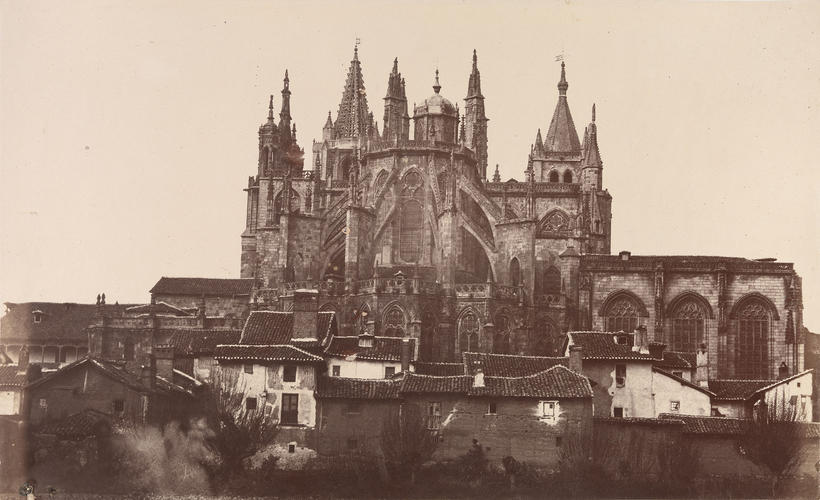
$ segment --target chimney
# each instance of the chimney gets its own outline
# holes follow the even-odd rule
[[[701,387],[708,388],[708,357],[705,343],[701,343],[696,354],[696,365],[695,382]]]
[[[317,339],[318,307],[318,290],[299,289],[294,291],[293,300],[293,312],[294,316],[293,331],[293,339]]]
[[[173,346],[165,345],[154,347],[154,355],[156,370],[156,375],[171,382],[173,381],[173,377],[174,359],[175,355]]]
[[[620,261],[627,261],[629,260],[631,256],[631,252],[627,251],[623,251],[619,252]]]
[[[407,337],[403,337],[401,345],[401,372],[405,373],[409,372],[411,353],[410,339]]]
[[[22,374],[26,374],[29,364],[29,349],[25,344],[20,350],[18,356],[18,364],[17,362],[18,369],[18,373]]]
[[[478,388],[485,387],[483,369],[479,360],[475,364],[475,371],[474,375],[473,386]]]
[[[647,329],[645,325],[639,325],[635,330],[633,337],[633,344],[632,351],[637,352],[644,354],[651,354],[648,348]]]
[[[365,331],[358,336],[358,347],[363,348],[372,348],[374,345],[374,335],[373,335],[366,331]]]
[[[573,371],[579,374],[582,374],[583,364],[583,357],[582,346],[576,345],[569,346],[569,351],[568,368]]]
[[[206,304],[205,295],[203,294],[200,299],[198,310],[198,326],[203,329],[207,326],[205,324],[206,322]]]
[[[140,371],[140,380],[143,386],[147,388],[154,389],[156,382],[156,364],[155,359],[151,357],[148,365],[142,365]]]
[[[663,360],[663,353],[665,349],[666,345],[662,343],[658,342],[652,342],[648,344],[649,354],[655,359],[659,360]]]
[[[789,375],[789,369],[788,365],[784,362],[781,362],[781,363],[778,370],[778,380],[786,379]]]

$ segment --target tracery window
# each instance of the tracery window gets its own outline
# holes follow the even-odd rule
[[[543,218],[540,224],[539,235],[547,235],[559,232],[570,230],[570,222],[568,216],[564,213],[558,210],[554,210]]]
[[[479,347],[479,330],[480,328],[478,318],[474,313],[470,311],[463,315],[459,322],[459,326],[458,330],[459,334],[459,345],[462,352],[476,351]]]
[[[771,320],[771,312],[768,306],[760,300],[752,299],[745,303],[737,312],[738,328],[737,349],[738,355],[736,369],[736,378],[758,379],[767,378],[768,374],[768,342],[770,334]]]
[[[400,255],[402,260],[414,263],[420,261],[422,250],[422,243],[423,211],[421,203],[415,200],[410,200],[404,203],[402,210],[400,238]]]
[[[394,306],[385,313],[384,320],[384,335],[390,337],[404,337],[405,317],[404,312],[398,307]]]
[[[696,352],[701,343],[705,341],[704,335],[706,314],[701,305],[693,300],[686,300],[679,304],[672,313],[672,322],[671,349],[676,351],[689,352]]]
[[[541,314],[536,317],[535,326],[533,333],[534,337],[531,342],[533,346],[531,350],[533,355],[542,356],[552,356],[556,355],[555,351],[556,347],[557,329],[554,323],[545,314]]]
[[[510,263],[510,281],[512,286],[519,286],[521,281],[520,270],[520,264],[517,258],[514,257]]]
[[[544,273],[544,278],[543,289],[545,294],[557,294],[561,293],[561,272],[554,266],[550,266]]]
[[[628,333],[634,331],[638,325],[638,316],[639,306],[630,296],[620,296],[611,301],[604,314],[606,327],[606,331],[613,332],[623,331]]]

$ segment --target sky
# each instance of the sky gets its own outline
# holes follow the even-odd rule
[[[725,255],[793,262],[804,282],[804,323],[815,332],[820,328],[820,139],[820,2],[474,2],[443,0],[432,2],[79,1],[68,2],[0,1],[0,301],[92,301],[104,291],[110,303],[148,302],[150,289],[161,276],[238,277],[248,177],[256,172],[258,127],[266,119],[268,96],[273,93],[277,116],[284,71],[289,69],[292,113],[300,143],[308,152],[331,109],[335,118],[356,38],[371,110],[379,122],[392,58],[398,57],[411,105],[431,95],[435,68],[439,69],[443,95],[463,106],[473,49],[477,50],[489,124],[489,163],[499,164],[502,177],[523,179],[528,152],[539,126],[545,134],[557,99],[558,54],[566,60],[569,104],[580,135],[595,103],[605,186],[613,196],[612,251],[629,250],[634,254]]]

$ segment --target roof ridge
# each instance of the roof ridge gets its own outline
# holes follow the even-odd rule
[[[486,353],[467,351],[462,354],[469,355],[473,355],[471,354],[486,356],[510,357],[521,358],[549,359],[567,359],[567,356],[546,356],[524,355],[511,354],[493,353]]]

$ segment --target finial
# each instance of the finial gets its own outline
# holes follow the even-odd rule
[[[495,171],[493,177],[493,182],[499,182],[501,181],[499,169],[499,164],[496,164],[495,169]]]
[[[360,42],[360,39],[358,38],[357,37],[354,46],[354,61],[358,61],[358,46]]]
[[[393,73],[398,73],[398,57],[394,58],[393,70]]]
[[[269,104],[269,111],[268,118],[269,120],[273,120],[273,95],[270,95]]]
[[[284,88],[287,89],[289,88],[289,80],[288,71],[286,68],[285,72],[284,81]]]
[[[292,135],[294,142],[296,139],[296,130],[297,132],[295,121],[292,126]]]
[[[441,86],[439,82],[439,72],[438,68],[436,68],[435,75],[435,83],[433,87],[433,88],[436,94],[440,93]]]
[[[565,64],[563,60],[561,63],[561,76],[560,80],[558,84],[559,94],[561,95],[565,95],[568,87],[568,84],[566,80],[565,69]]]
[[[595,103],[593,103],[592,108],[592,122],[594,123],[596,119],[596,107]]]
[[[476,71],[477,69],[477,53],[475,49],[473,51],[473,71]]]

